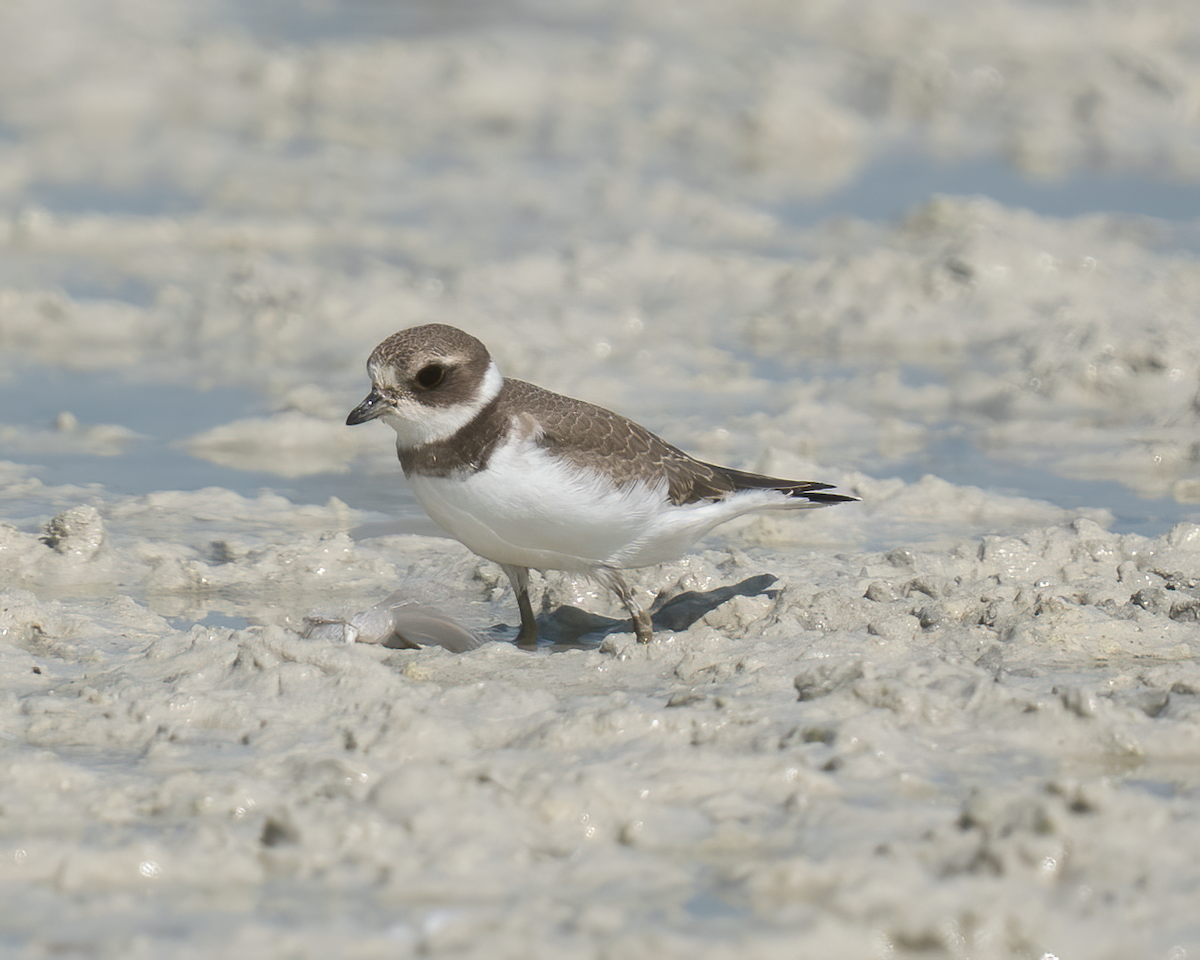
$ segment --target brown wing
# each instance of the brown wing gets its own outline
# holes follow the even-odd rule
[[[560,395],[522,381],[506,380],[503,401],[516,410],[531,405],[537,410],[536,418],[541,429],[538,443],[584,468],[611,474],[619,487],[638,481],[653,483],[666,479],[669,502],[678,505],[720,498],[741,489],[772,489],[818,504],[852,501],[854,497],[818,492],[832,488],[831,484],[770,478],[698,461],[639,425],[607,409]]]

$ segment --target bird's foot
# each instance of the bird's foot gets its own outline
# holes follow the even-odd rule
[[[634,614],[633,620],[634,624],[634,632],[639,643],[650,643],[653,639],[653,633],[650,615],[647,611],[638,608]]]

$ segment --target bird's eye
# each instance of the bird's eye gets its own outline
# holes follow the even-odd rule
[[[439,386],[444,382],[448,369],[441,364],[433,363],[425,366],[418,371],[415,378],[417,385],[423,389],[430,390]]]

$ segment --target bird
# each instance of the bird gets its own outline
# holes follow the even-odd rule
[[[631,616],[637,641],[648,643],[654,638],[650,614],[638,604],[621,572],[679,558],[697,540],[719,524],[756,511],[807,509],[854,501],[857,497],[831,492],[833,484],[775,478],[699,461],[636,423],[605,408],[502,375],[483,342],[454,326],[433,322],[401,330],[379,343],[367,359],[370,392],[346,417],[351,426],[378,419],[395,429],[399,462],[415,496],[431,519],[474,553],[499,565],[510,580],[520,613],[518,645],[536,644],[537,626],[529,595],[529,569],[566,571],[587,576],[615,593]]]

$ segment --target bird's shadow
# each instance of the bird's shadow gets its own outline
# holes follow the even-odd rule
[[[746,579],[736,585],[719,587],[706,591],[687,591],[667,599],[660,596],[651,607],[651,620],[654,631],[678,632],[685,630],[708,613],[736,596],[766,596],[773,599],[779,591],[771,589],[778,579],[770,574],[760,574]],[[617,619],[589,612],[575,606],[562,605],[537,617],[538,647],[571,649],[599,644],[609,633],[633,631],[631,619]],[[516,629],[498,624],[492,632],[510,639]]]

